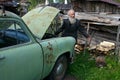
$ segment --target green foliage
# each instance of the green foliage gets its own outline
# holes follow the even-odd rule
[[[27,1],[31,2],[31,4],[29,8],[30,9],[32,9],[38,5],[38,4],[43,3],[46,1],[44,0],[29,0]]]
[[[73,64],[70,64],[69,71],[68,69],[68,74],[75,76],[77,79],[78,80],[120,80],[120,63],[119,65],[116,61],[116,57],[114,55],[110,55],[105,57],[107,64],[107,66],[102,68],[99,68],[96,66],[95,59],[91,60],[90,61],[91,55],[89,55],[89,53],[84,54],[82,53],[80,54],[76,54],[76,57]]]
[[[120,3],[120,0],[118,0],[119,1]]]
[[[37,0],[30,0],[28,1],[32,3],[31,4],[29,8],[30,9],[34,8],[37,4]]]
[[[120,0],[113,0],[116,2],[120,3]]]

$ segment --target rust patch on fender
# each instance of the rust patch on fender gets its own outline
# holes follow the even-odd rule
[[[45,61],[49,64],[53,62],[52,59],[53,61],[53,54],[51,53],[47,55],[47,61]]]
[[[48,43],[49,45],[46,47],[51,51],[53,51],[52,44],[51,45],[49,41]]]
[[[49,42],[48,41],[48,46],[47,47],[50,53],[46,54],[46,62],[49,64],[53,62],[54,55],[53,54],[53,48],[51,43]]]

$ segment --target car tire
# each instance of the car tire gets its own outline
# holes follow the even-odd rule
[[[67,70],[68,64],[68,62],[66,56],[62,56],[60,57],[59,57],[51,73],[49,77],[49,80],[63,80],[65,76]]]

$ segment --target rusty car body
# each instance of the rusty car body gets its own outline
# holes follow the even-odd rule
[[[4,11],[0,10],[0,80],[42,80],[45,78],[49,80],[62,80],[64,76],[67,69],[68,63],[72,59],[74,55],[74,51],[75,39],[71,37],[56,37],[54,34],[55,30],[56,31],[61,24],[61,21],[59,19],[59,12],[61,11],[53,7],[47,6],[45,6],[43,7],[36,8],[30,11],[25,15],[21,18],[15,14],[11,12],[7,11],[3,12]]]

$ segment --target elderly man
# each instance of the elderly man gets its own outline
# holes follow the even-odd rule
[[[76,19],[75,16],[75,11],[72,9],[71,8],[68,12],[68,19],[63,19],[63,24],[62,25],[58,30],[58,32],[57,30],[55,34],[58,35],[61,31],[62,33],[62,37],[69,36],[71,36],[75,38],[77,43],[77,36],[78,38],[77,31],[80,31],[82,34],[83,35],[88,39],[86,40],[90,41],[90,38],[91,40],[89,33],[88,35],[84,27],[81,25],[80,20]]]

